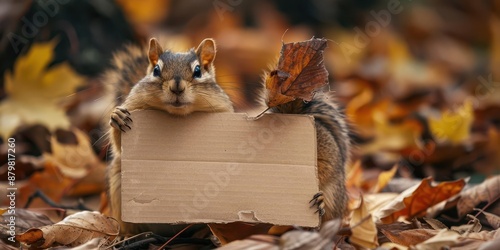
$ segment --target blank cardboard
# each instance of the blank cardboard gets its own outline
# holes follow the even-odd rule
[[[319,219],[314,208],[310,208],[308,202],[318,190],[318,184],[316,166],[316,138],[314,122],[312,116],[272,114],[267,114],[257,120],[249,120],[245,114],[225,113],[195,113],[185,117],[173,116],[161,111],[144,110],[131,113],[133,122],[131,131],[122,134],[122,220],[127,222],[144,223],[226,223],[238,221],[271,223],[277,225],[295,225],[307,227],[315,227],[319,225]]]

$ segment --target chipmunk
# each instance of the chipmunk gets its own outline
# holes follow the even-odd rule
[[[162,110],[174,115],[184,116],[196,111],[209,112],[233,112],[233,106],[228,96],[217,83],[215,77],[215,69],[213,65],[216,53],[216,45],[212,39],[204,39],[197,48],[181,53],[164,50],[156,39],[152,38],[149,43],[149,49],[147,53],[143,53],[139,47],[130,46],[115,55],[112,68],[105,75],[103,80],[107,87],[109,94],[115,97],[118,105],[110,115],[110,141],[114,158],[108,168],[107,180],[112,216],[121,223],[121,232],[131,234],[147,230],[155,231],[162,225],[136,224],[121,222],[121,199],[120,195],[121,185],[121,146],[120,135],[130,130],[133,121],[130,117],[130,111],[142,109],[153,109]],[[344,215],[346,200],[345,180],[344,167],[348,159],[349,142],[343,118],[335,105],[328,99],[328,95],[318,94],[312,101],[306,104],[299,100],[274,108],[273,112],[301,114],[310,114],[316,116],[318,137],[318,172],[321,193],[315,194],[310,202],[312,206],[317,206],[317,211],[324,221]],[[166,234],[172,234],[183,228],[169,225]],[[159,232],[166,232],[162,228]]]

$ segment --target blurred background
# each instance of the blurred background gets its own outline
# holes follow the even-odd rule
[[[107,142],[103,137],[106,132],[107,114],[114,106],[106,102],[101,74],[109,68],[113,52],[128,44],[144,44],[151,36],[162,36],[174,50],[194,48],[203,38],[211,37],[216,40],[218,48],[215,64],[219,83],[229,94],[239,113],[255,109],[255,88],[260,84],[262,74],[278,57],[282,42],[286,43],[307,40],[314,36],[330,39],[324,55],[326,66],[330,74],[330,90],[334,92],[352,128],[351,137],[354,143],[351,168],[363,174],[349,179],[349,185],[362,190],[381,172],[397,166],[397,177],[410,180],[431,176],[440,181],[469,176],[474,184],[500,171],[500,1],[432,0],[402,1],[336,0],[290,1],[210,0],[205,1],[183,0],[91,0],[87,1],[65,0],[2,0],[0,4],[0,86],[0,124],[1,132],[0,185],[7,186],[7,138],[14,138],[16,150],[15,184],[19,188],[18,207],[23,206],[34,192],[40,191],[57,203],[70,197],[84,197],[90,206],[105,211],[107,206],[103,198],[105,165],[109,159]],[[48,206],[41,201],[36,201],[30,206]],[[2,206],[8,202],[1,194]]]

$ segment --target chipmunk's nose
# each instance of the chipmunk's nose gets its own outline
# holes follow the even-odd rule
[[[170,91],[176,95],[181,95],[185,90],[185,85],[184,87],[180,77],[176,76],[174,79],[173,84],[169,87]]]
[[[185,88],[183,88],[181,89],[176,87],[172,88],[171,86],[170,90],[171,92],[177,95],[180,95],[184,92]]]

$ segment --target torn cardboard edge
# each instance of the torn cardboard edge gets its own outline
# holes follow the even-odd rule
[[[230,113],[195,113],[185,117],[174,116],[162,111],[145,110],[132,113],[133,122],[131,131],[122,134],[122,220],[127,222],[142,223],[210,223],[255,222],[268,223],[276,225],[296,225],[306,227],[318,227],[319,217],[308,203],[314,194],[318,193],[316,134],[313,116],[299,115],[267,114],[257,120],[249,120],[246,114]]]

